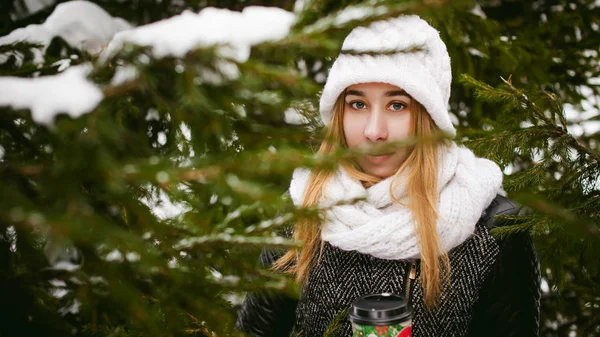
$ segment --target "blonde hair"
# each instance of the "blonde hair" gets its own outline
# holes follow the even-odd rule
[[[438,195],[437,189],[438,157],[438,148],[447,144],[437,141],[420,141],[409,147],[410,154],[394,175],[390,187],[390,193],[394,202],[407,206],[411,211],[421,255],[421,282],[423,286],[425,304],[428,308],[435,306],[442,290],[442,285],[449,278],[450,266],[447,254],[443,251],[436,227]],[[299,283],[306,282],[316,255],[321,255],[323,246],[320,221],[308,218],[303,218],[296,222],[294,229],[294,238],[303,242],[303,247],[291,249],[273,264],[273,269],[293,274]],[[338,98],[333,108],[332,119],[324,140],[318,151],[319,156],[333,153],[346,145],[343,129],[343,118],[345,91]],[[423,106],[412,98],[410,105],[411,119],[410,136],[428,138],[439,130]],[[324,169],[313,169],[308,181],[302,206],[304,208],[312,208],[317,206],[322,192],[332,172]],[[366,187],[374,184],[382,179],[363,173],[354,161],[342,161],[341,164],[352,177],[362,182]],[[404,205],[393,196],[392,190],[401,183],[405,183],[407,188],[408,204]],[[406,173],[401,180],[400,176],[405,170]]]

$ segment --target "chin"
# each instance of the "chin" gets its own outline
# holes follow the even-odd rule
[[[368,170],[365,170],[365,173],[375,176],[379,178],[384,179],[388,178],[394,175],[395,171],[388,168],[372,168]]]

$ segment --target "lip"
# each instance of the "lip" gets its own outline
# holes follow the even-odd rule
[[[385,162],[390,159],[393,153],[389,153],[389,154],[380,155],[374,156],[376,155],[368,155],[367,154],[366,159],[373,164],[380,164]]]

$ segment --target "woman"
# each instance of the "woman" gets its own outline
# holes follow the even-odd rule
[[[475,156],[471,151],[452,142],[419,142],[413,146],[396,148],[376,146],[403,140],[410,136],[427,137],[441,131],[454,138],[456,132],[447,110],[451,81],[450,58],[438,32],[417,16],[403,16],[354,29],[345,40],[340,54],[331,69],[320,100],[320,110],[323,120],[328,126],[328,134],[320,149],[320,153],[330,153],[340,147],[364,150],[366,154],[341,164],[336,172],[296,169],[288,192],[297,206],[327,208],[323,223],[304,221],[295,224],[293,236],[304,243],[303,248],[280,254],[267,251],[260,255],[263,264],[293,274],[302,287],[298,300],[271,294],[249,294],[240,311],[237,328],[259,336],[288,336],[293,329],[303,336],[322,336],[336,317],[341,317],[335,336],[351,336],[351,327],[343,311],[361,295],[383,292],[405,294],[414,309],[412,336],[536,336],[538,331],[539,303],[539,267],[531,239],[526,233],[500,240],[490,234],[491,227],[503,225],[493,216],[522,213],[519,206],[501,195],[502,172],[495,163]],[[362,201],[349,203],[359,197]]]

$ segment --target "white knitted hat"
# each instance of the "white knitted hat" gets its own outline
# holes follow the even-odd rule
[[[438,32],[425,21],[415,15],[408,15],[384,21],[375,22],[367,27],[356,27],[345,39],[340,54],[330,70],[320,101],[320,113],[326,126],[330,123],[332,109],[338,96],[350,85],[362,83],[377,82],[392,84],[403,89],[416,100],[424,106],[438,127],[454,138],[456,132],[447,110],[450,94],[451,76],[450,60],[446,47]],[[385,53],[377,55],[357,54],[356,53]],[[351,51],[355,54],[343,53]]]

